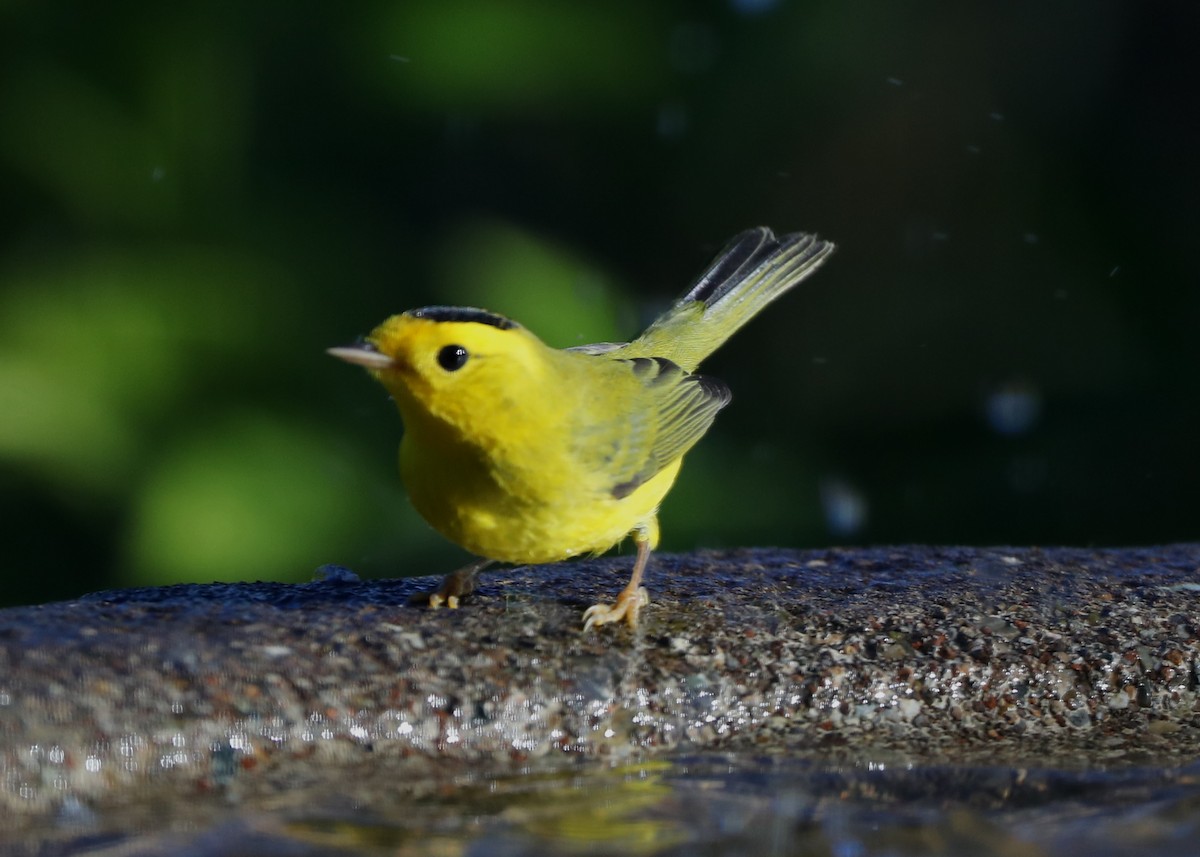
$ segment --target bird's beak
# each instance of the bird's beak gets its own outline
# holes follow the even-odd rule
[[[348,346],[329,348],[327,353],[347,362],[363,366],[369,369],[379,370],[395,367],[395,361],[389,356],[378,351],[374,345],[367,341],[363,341]]]

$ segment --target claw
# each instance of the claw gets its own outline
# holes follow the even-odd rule
[[[447,575],[438,589],[428,595],[428,604],[431,609],[437,609],[444,605],[450,609],[458,609],[461,597],[471,593],[474,589],[477,574],[490,564],[491,560],[479,560],[455,571]]]
[[[430,609],[439,609],[443,604],[450,609],[457,609],[459,606],[459,597],[454,594],[446,594],[440,589],[437,591],[429,594],[428,601]]]
[[[650,603],[648,592],[644,586],[634,589],[627,588],[621,592],[614,605],[596,604],[586,610],[583,615],[585,632],[596,626],[617,622],[624,619],[631,629],[636,629],[640,608]]]

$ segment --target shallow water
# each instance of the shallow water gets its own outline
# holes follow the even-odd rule
[[[148,799],[100,814],[66,806],[49,830],[29,831],[22,842],[10,842],[5,853],[48,855],[250,854],[267,855],[553,855],[832,855],[838,857],[877,855],[1179,855],[1196,853],[1200,824],[1200,767],[1080,770],[915,765],[898,761],[826,762],[710,754],[659,759],[623,765],[588,763],[552,768],[529,768],[497,774],[462,768],[437,781],[412,782],[388,765],[370,766],[351,778],[315,778],[269,796],[226,793],[171,807]]]

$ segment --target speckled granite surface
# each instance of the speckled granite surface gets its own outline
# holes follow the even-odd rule
[[[594,756],[635,759],[721,750],[828,759],[874,758],[943,764],[1174,765],[1200,759],[1200,544],[1134,550],[890,548],[794,552],[766,550],[655,556],[649,580],[653,600],[637,633],[611,627],[580,633],[580,612],[623,586],[630,560],[622,557],[492,573],[459,611],[432,611],[406,603],[433,579],[359,582],[347,574],[304,585],[265,584],[186,586],[101,593],[72,602],[0,611],[0,813],[9,821],[124,802],[229,791],[262,797],[323,771],[369,767],[421,789],[449,772],[562,764]]]

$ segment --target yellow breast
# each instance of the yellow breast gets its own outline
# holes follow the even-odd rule
[[[415,509],[438,531],[473,554],[505,562],[538,564],[609,549],[638,526],[650,526],[657,544],[656,510],[676,478],[682,459],[675,461],[628,495],[617,499],[602,474],[588,472],[564,457],[568,450],[529,447],[537,459],[525,462],[494,454],[484,455],[462,443],[453,442],[445,434],[427,439],[410,423],[400,450],[400,470]]]

